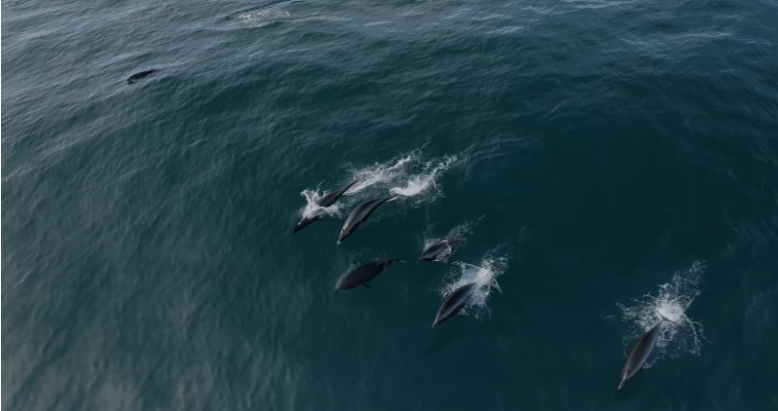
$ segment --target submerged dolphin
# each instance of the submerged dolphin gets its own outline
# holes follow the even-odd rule
[[[357,182],[356,179],[348,184],[336,190],[321,197],[316,203],[317,206],[324,208],[332,206],[347,190]],[[319,210],[317,214],[313,216],[307,216],[303,215],[297,224],[294,229],[293,234],[311,224],[321,220],[321,211]]]
[[[396,196],[391,196],[387,197],[367,201],[357,206],[351,213],[345,222],[339,237],[338,242],[341,242],[355,232],[359,226],[361,226],[370,215],[382,204],[394,198]]]
[[[624,350],[624,354],[627,360],[622,370],[620,382],[618,388],[620,390],[626,382],[630,379],[644,366],[656,344],[656,342],[660,334],[664,322],[674,322],[662,316],[660,321],[655,325],[638,340],[630,353]]]
[[[446,260],[455,250],[462,240],[458,238],[445,238],[435,242],[427,246],[418,260],[420,262],[431,261],[446,262]]]
[[[141,79],[146,77],[151,74],[159,71],[159,69],[149,69],[151,70],[147,70],[136,73],[130,76],[127,80],[128,84],[133,84],[137,81]]]
[[[377,276],[388,266],[393,262],[405,262],[400,259],[386,259],[369,263],[361,266],[352,271],[337,284],[335,291],[343,290],[353,288],[361,285],[369,288],[368,282]]]
[[[433,328],[438,324],[458,314],[465,306],[469,300],[472,293],[477,287],[477,283],[473,282],[461,286],[451,293],[443,303],[439,309],[432,327]]]

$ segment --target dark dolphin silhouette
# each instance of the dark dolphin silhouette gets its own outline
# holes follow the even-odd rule
[[[386,197],[377,199],[369,200],[357,206],[351,213],[345,222],[339,237],[338,242],[342,242],[346,238],[353,234],[380,205],[394,198],[395,196]]]
[[[159,69],[151,69],[132,74],[127,80],[128,84],[133,84],[139,80],[148,76],[153,73],[160,71]]]
[[[438,324],[458,314],[465,306],[469,300],[472,293],[477,287],[477,283],[473,282],[461,286],[452,292],[443,303],[439,309],[432,327],[433,328]]]
[[[336,190],[321,197],[316,203],[320,207],[325,208],[331,206],[352,186],[358,181],[356,179],[346,185]],[[313,216],[308,217],[303,215],[294,229],[293,234],[300,230],[317,221],[321,221],[321,213],[319,210],[319,213]]]
[[[666,322],[674,322],[662,316],[660,321],[655,325],[640,338],[630,352],[624,350],[624,354],[627,360],[622,370],[620,382],[618,388],[620,390],[626,382],[630,379],[644,366],[655,346],[663,325]]]
[[[453,253],[462,240],[458,238],[445,238],[435,242],[427,246],[418,260],[420,262],[431,261],[446,262],[447,258]]]
[[[361,285],[369,288],[368,282],[377,276],[389,265],[394,262],[405,262],[400,259],[386,259],[365,264],[352,271],[338,282],[335,291],[350,289]]]

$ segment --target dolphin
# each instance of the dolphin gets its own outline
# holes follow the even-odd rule
[[[158,69],[152,69],[148,70],[145,70],[131,75],[127,80],[128,84],[133,84],[137,81],[148,76],[149,75],[156,72],[161,71]]]
[[[446,262],[446,260],[455,250],[462,240],[458,238],[445,238],[435,242],[427,246],[418,260],[420,262],[431,261]]]
[[[661,320],[656,324],[639,339],[631,351],[627,352],[624,348],[624,354],[626,358],[626,362],[622,370],[621,376],[621,380],[618,387],[619,391],[624,386],[625,382],[632,378],[645,364],[655,346],[664,322],[674,322],[661,315]]]
[[[338,282],[335,291],[350,289],[361,285],[369,288],[368,282],[377,276],[389,265],[394,262],[405,262],[400,259],[386,259],[365,264],[352,271]]]
[[[473,282],[459,287],[451,293],[443,303],[439,309],[432,327],[433,328],[438,324],[458,314],[464,307],[468,301],[472,293],[477,287],[477,283]]]
[[[357,206],[351,213],[345,222],[340,234],[338,241],[340,243],[356,231],[358,227],[362,225],[369,216],[382,204],[394,198],[395,196],[386,197],[377,199],[369,200]]]
[[[356,179],[346,185],[336,190],[321,197],[316,203],[317,206],[324,208],[332,206],[347,190],[357,182]],[[303,215],[295,227],[293,233],[294,234],[298,231],[317,221],[321,221],[321,210],[318,210],[314,216],[307,216]]]

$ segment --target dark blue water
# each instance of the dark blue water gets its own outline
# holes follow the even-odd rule
[[[778,139],[778,2],[770,1],[494,1],[290,2],[48,1],[2,2],[2,410],[372,410],[773,410],[778,408]],[[663,314],[679,322],[665,329],[650,364],[617,393],[624,345],[630,347]],[[329,191],[356,177],[361,181],[324,220],[291,235],[309,196]],[[486,283],[465,313],[430,330],[437,308],[453,285],[475,277]],[[399,195],[339,246],[336,240],[344,219],[359,202],[392,192]],[[333,293],[337,279],[359,264],[383,258],[404,258],[363,288]],[[425,243],[457,228],[469,234],[448,263],[415,263]],[[151,68],[162,70],[131,86],[125,81],[132,73]]]

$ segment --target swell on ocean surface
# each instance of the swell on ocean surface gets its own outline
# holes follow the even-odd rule
[[[775,0],[650,2],[579,0],[558,2],[457,0],[400,2],[221,1],[176,3],[163,0],[112,2],[13,0],[2,3],[2,316],[3,410],[372,411],[445,410],[642,411],[773,410],[775,403],[778,290],[778,101]],[[622,358],[619,343],[631,346],[662,313],[679,323],[665,328],[655,354],[664,360],[630,386],[622,404],[611,400]],[[333,221],[292,237],[290,219],[317,213],[342,219],[363,200],[397,194],[369,220],[384,220],[338,248]],[[485,214],[449,265],[412,262],[424,242]],[[331,282],[346,269],[381,258],[406,258],[410,264],[392,266],[372,288],[334,295]],[[470,281],[481,285],[463,316],[430,332],[429,321],[450,289]],[[362,179],[331,208],[316,210],[315,200],[356,178]],[[150,67],[163,69],[159,75],[129,86],[127,76]],[[429,337],[446,347],[435,356],[418,356]],[[522,238],[514,251],[483,251]],[[616,310],[615,321],[602,320],[602,310]]]

